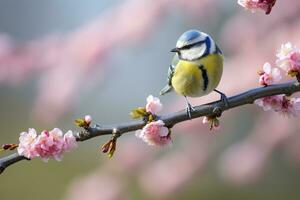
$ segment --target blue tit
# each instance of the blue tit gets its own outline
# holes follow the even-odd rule
[[[187,113],[191,119],[191,114],[194,109],[188,101],[187,97],[200,97],[208,94],[213,91],[215,91],[221,94],[221,99],[228,105],[226,96],[221,92],[215,89],[219,85],[223,70],[223,54],[214,41],[208,34],[197,30],[189,30],[182,34],[179,38],[176,44],[176,47],[170,51],[176,53],[168,70],[167,85],[161,90],[160,94],[163,95],[174,89],[176,93],[185,97],[187,105]]]

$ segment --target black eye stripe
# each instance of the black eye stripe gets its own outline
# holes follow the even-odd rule
[[[200,45],[204,43],[205,43],[205,39],[204,41],[200,41],[196,43],[187,45],[180,48],[178,48],[178,50],[182,50],[189,49],[192,47]]]

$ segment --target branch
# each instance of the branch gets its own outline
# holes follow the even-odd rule
[[[4,157],[0,159],[0,174],[9,166],[19,161],[24,160],[30,160],[23,156],[21,156],[17,153],[13,153],[15,154],[12,154],[8,156]]]
[[[228,105],[224,105],[223,101],[217,101],[202,105],[194,107],[191,118],[198,118],[204,116],[208,116],[216,114],[216,109],[220,114],[224,111],[240,106],[248,104],[252,104],[255,100],[263,97],[281,94],[285,94],[289,96],[296,92],[300,91],[300,87],[299,82],[292,82],[284,83],[280,84],[270,85],[266,87],[261,87],[249,90],[245,92],[228,98]],[[84,141],[96,137],[104,135],[118,134],[122,135],[122,134],[130,132],[141,129],[145,126],[147,122],[143,121],[133,121],[131,122],[107,126],[103,126],[97,125],[93,127],[89,127],[77,135],[77,141]],[[185,109],[177,112],[164,115],[160,116],[160,119],[164,122],[167,127],[171,128],[176,124],[190,119]],[[15,153],[11,155],[4,157],[0,159],[0,174],[9,166],[19,161],[28,159]]]

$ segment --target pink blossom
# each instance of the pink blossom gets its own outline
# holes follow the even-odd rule
[[[259,106],[263,108],[264,111],[275,110],[279,110],[281,106],[280,107],[283,97],[283,95],[273,95],[275,96],[270,96],[264,97],[260,99],[255,100],[254,103]]]
[[[76,146],[76,140],[72,133],[72,131],[68,131],[66,135],[67,136],[64,136],[62,131],[57,128],[52,129],[54,130],[48,131],[43,131],[38,137],[35,143],[35,148],[39,155],[44,161],[48,161],[48,159],[52,157],[57,160],[59,161],[62,159],[62,155],[65,151],[69,151]]]
[[[84,120],[89,126],[92,121],[92,117],[90,115],[86,115],[84,118]]]
[[[208,124],[209,122],[209,117],[206,116],[204,117],[202,122],[204,123],[202,124]]]
[[[298,49],[289,42],[288,43],[281,45],[281,48],[276,55],[277,57],[276,64],[281,68],[286,71],[289,75],[293,76],[297,75],[300,71],[300,50]]]
[[[281,45],[281,47],[278,51],[276,55],[276,56],[279,60],[283,60],[288,58],[291,52],[296,51],[297,51],[297,48],[294,46],[289,42],[286,43]]]
[[[284,95],[274,95],[276,96],[272,96],[261,98],[262,99],[257,99],[254,103],[263,108],[264,111],[272,110],[281,114],[288,117],[294,117],[299,116],[300,112],[300,98],[289,98]]]
[[[252,11],[253,12],[257,9],[261,9],[265,11],[266,14],[270,14],[271,11],[273,6],[275,5],[276,0],[238,0],[238,4],[247,9]]]
[[[62,131],[57,128],[52,129],[54,130],[48,131],[43,131],[39,136],[34,129],[29,129],[28,133],[24,132],[20,136],[20,143],[18,149],[18,153],[28,158],[41,157],[42,160],[46,161],[50,158],[53,158],[59,161],[62,159],[62,154],[71,150],[76,147],[76,139],[71,131],[69,131],[64,135]]]
[[[265,63],[263,66],[263,71],[259,72],[260,77],[259,78],[259,84],[266,86],[277,82],[281,80],[281,76],[280,72],[278,68],[272,68],[270,64],[269,63]]]
[[[47,160],[52,156],[57,160],[61,161],[61,157],[63,149],[64,142],[63,139],[63,134],[61,130],[57,129],[53,129],[52,131],[43,131],[38,137],[35,143],[35,146],[36,150],[41,158],[45,161],[49,161]]]
[[[64,142],[63,150],[67,152],[68,152],[75,148],[76,147],[77,147],[76,137],[74,137],[73,133],[70,129],[67,133],[65,133],[63,138]]]
[[[35,141],[37,138],[37,134],[34,128],[29,128],[28,133],[27,132],[23,132],[20,134],[19,141],[18,149],[17,150],[19,155],[22,155],[30,159],[31,158],[37,157],[39,156],[35,148]]]
[[[283,96],[280,107],[279,107],[277,111],[275,108],[275,111],[280,113],[281,114],[288,117],[296,117],[300,115],[300,98],[289,98],[285,96]]]
[[[155,97],[154,97],[151,95],[150,94],[147,98],[146,111],[151,113],[154,114],[158,114],[162,109],[163,105],[161,103],[159,98]]]
[[[143,129],[136,132],[136,135],[137,137],[142,139],[142,140],[150,145],[161,146],[163,146],[171,143],[171,137],[168,128],[163,125],[165,125],[163,121],[161,120],[157,120],[159,121],[154,121],[150,123],[143,127]]]

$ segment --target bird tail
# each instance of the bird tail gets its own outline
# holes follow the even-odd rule
[[[172,90],[172,86],[168,85],[167,85],[160,91],[160,95],[163,95],[171,91]]]

